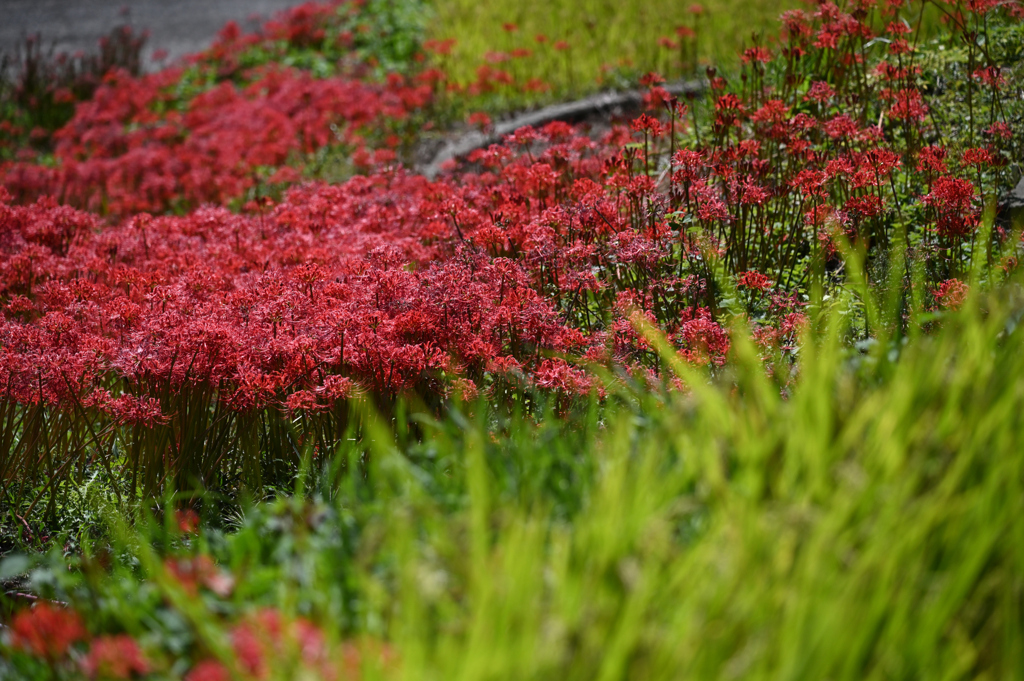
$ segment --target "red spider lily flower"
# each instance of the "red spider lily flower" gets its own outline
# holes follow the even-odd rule
[[[836,50],[838,46],[838,42],[842,35],[838,25],[833,23],[829,23],[822,26],[819,30],[815,38],[813,45],[819,49],[827,49]]]
[[[979,211],[973,207],[975,188],[970,181],[946,176],[936,179],[930,193],[923,198],[923,204],[934,207],[938,215],[937,226],[939,234],[943,236],[963,237],[971,233],[978,224],[980,217]]]
[[[839,252],[834,239],[841,233],[848,238],[852,236],[849,227],[849,219],[845,213],[828,204],[821,204],[807,211],[804,215],[805,222],[816,230],[818,240],[825,252],[827,257],[833,257]]]
[[[657,39],[657,44],[661,47],[667,49],[674,50],[679,48],[679,44],[671,38],[666,36],[662,36]]]
[[[688,26],[680,26],[675,29],[676,36],[682,39],[687,39],[695,37],[696,34],[694,30]]]
[[[502,27],[505,32],[512,33],[518,31],[519,28],[517,24],[511,23],[502,23]]]
[[[665,131],[659,120],[646,114],[642,114],[631,122],[631,129],[635,132],[641,132],[657,138]]]
[[[755,328],[751,333],[751,337],[755,344],[762,349],[770,352],[775,350],[779,347],[782,333],[773,326],[762,325]]]
[[[969,294],[969,285],[955,278],[940,282],[936,288],[932,291],[934,297],[938,305],[943,308],[954,311],[959,309]]]
[[[1006,80],[1000,68],[994,66],[990,66],[977,69],[972,73],[972,77],[980,81],[987,86],[995,90],[999,90],[1006,84]]]
[[[852,197],[844,204],[843,209],[848,214],[863,218],[872,218],[880,215],[883,211],[883,202],[881,198],[873,194],[856,197]]]
[[[568,42],[559,40],[555,42],[553,46],[556,51],[565,51],[571,48]]]
[[[469,125],[484,129],[489,128],[492,124],[491,117],[484,112],[473,112],[468,116],[467,121]]]
[[[551,90],[552,86],[548,83],[539,78],[530,78],[523,87],[523,90],[527,92],[543,93]]]
[[[88,653],[82,662],[82,668],[90,678],[130,679],[133,674],[144,675],[149,672],[150,665],[138,644],[131,636],[122,634],[110,636],[100,636],[92,642]]]
[[[43,602],[16,614],[11,624],[13,646],[50,660],[54,660],[67,654],[72,644],[85,638],[86,632],[79,615],[74,611]]]
[[[152,109],[169,101],[174,70],[134,79],[124,73],[111,76],[89,102],[83,102],[57,139],[55,154],[62,162],[59,171],[23,163],[6,169],[5,183],[30,196],[46,193],[64,195],[68,201],[91,208],[103,207],[117,216],[142,211],[164,211],[172,201],[185,204],[224,203],[241,195],[259,181],[259,167],[281,167],[296,154],[309,153],[333,141],[354,142],[356,128],[382,117],[401,118],[407,115],[406,106],[429,100],[431,89],[420,86],[380,92],[362,83],[335,78],[325,80],[274,66],[261,67],[253,84],[240,88],[227,81],[191,99],[187,112],[175,110],[159,117]]]
[[[722,199],[718,190],[715,186],[702,179],[694,184],[693,193],[697,202],[697,217],[704,222],[729,221],[731,216],[726,205]]]
[[[984,130],[985,133],[995,138],[998,138],[1005,141],[1010,139],[1014,136],[1012,128],[1006,123],[1001,121],[993,124]]]
[[[804,313],[798,312],[792,312],[785,315],[780,325],[780,331],[787,336],[798,336],[805,331],[809,324],[809,319]]]
[[[762,205],[769,199],[770,195],[769,191],[755,182],[751,177],[746,178],[741,186],[740,199],[741,204],[748,205]]]
[[[747,271],[740,274],[737,279],[737,287],[750,289],[763,292],[769,290],[773,287],[773,282],[771,278],[757,271]]]
[[[648,72],[640,78],[639,84],[643,87],[652,87],[663,84],[665,82],[665,78],[656,72]]]
[[[673,158],[673,165],[676,169],[673,175],[673,182],[677,184],[688,184],[704,177],[707,172],[707,168],[704,158],[700,152],[688,149],[677,151]]]
[[[972,13],[983,15],[993,10],[1001,4],[998,0],[967,0],[967,6]]]
[[[826,174],[822,171],[810,169],[806,169],[800,171],[791,181],[791,186],[798,188],[806,196],[825,196],[825,191],[824,186],[827,178]]]
[[[962,155],[962,163],[966,166],[972,166],[979,169],[984,166],[990,166],[993,162],[993,157],[990,151],[984,148],[969,148],[964,151]]]
[[[732,93],[728,93],[719,97],[715,103],[715,113],[716,111],[715,124],[716,130],[722,130],[734,126],[739,126],[742,118],[746,113],[746,108],[738,96]]]
[[[583,370],[572,367],[562,359],[543,360],[534,375],[535,384],[542,388],[558,390],[570,395],[584,396],[590,393],[594,385],[594,380]]]
[[[799,42],[809,39],[813,34],[813,29],[810,23],[810,18],[803,10],[787,10],[781,16],[781,20],[783,24],[787,38],[791,42]]]
[[[489,359],[486,366],[487,371],[495,375],[515,374],[522,373],[523,366],[515,357],[509,356],[503,356],[501,357],[494,357]]]
[[[479,396],[480,392],[478,387],[472,380],[465,378],[457,378],[452,383],[449,391],[449,395],[462,402],[474,402]]]
[[[937,146],[930,146],[923,149],[919,152],[916,168],[917,172],[922,172],[938,174],[943,174],[948,172],[947,166],[945,160],[947,153],[946,148]]]
[[[895,21],[889,23],[885,29],[885,33],[896,36],[901,36],[910,34],[912,30],[909,25],[903,21]]]
[[[325,670],[332,661],[329,657],[325,637],[320,629],[310,621],[304,619],[286,620],[276,609],[264,608],[243,618],[231,631],[232,646],[239,668],[250,678],[262,679],[267,677],[273,663],[276,659],[290,659],[293,653],[298,653],[300,663],[306,667],[315,670]]]
[[[175,511],[175,521],[179,531],[185,534],[192,534],[198,530],[200,523],[200,519],[198,513],[193,509],[190,508],[182,510],[180,509]]]
[[[824,171],[827,178],[832,179],[852,174],[856,171],[849,157],[844,155],[838,158],[829,160],[826,164]]]
[[[875,186],[880,181],[888,177],[890,173],[902,166],[902,161],[898,153],[884,148],[874,148],[855,156],[858,167],[858,171],[867,170],[875,177]],[[855,180],[855,185],[859,184]]]
[[[674,98],[667,90],[659,86],[654,86],[643,95],[643,105],[646,110],[655,110],[666,106],[672,102]]]
[[[761,46],[755,46],[750,48],[745,49],[742,54],[741,59],[744,64],[755,63],[759,63],[766,64],[771,62],[772,58],[771,52],[768,49]]]
[[[751,115],[751,120],[757,123],[762,123],[777,124],[781,123],[789,117],[790,109],[781,100],[775,99],[770,99],[760,108]]]
[[[314,392],[307,390],[298,390],[288,395],[284,403],[285,410],[292,415],[303,412],[314,412],[327,410],[328,406],[321,404],[321,403]]]
[[[680,353],[691,363],[699,365],[723,366],[732,343],[725,329],[711,319],[710,311],[705,307],[699,308],[687,308],[684,312],[679,330],[675,336],[675,340],[681,347]]]
[[[167,416],[163,414],[158,399],[150,397],[138,397],[127,394],[114,398],[104,389],[97,389],[83,400],[83,406],[96,408],[111,418],[113,422],[119,425],[140,425],[150,429],[169,420]]]
[[[804,101],[813,101],[822,104],[828,103],[836,94],[833,88],[826,81],[814,81],[808,91],[803,97]]]
[[[923,99],[919,90],[913,89],[903,89],[891,94],[889,98],[893,102],[889,110],[890,117],[898,120],[921,121],[928,115],[928,108]]]
[[[742,159],[757,158],[760,153],[762,145],[760,141],[755,139],[746,139],[740,141],[734,149],[737,159]]]

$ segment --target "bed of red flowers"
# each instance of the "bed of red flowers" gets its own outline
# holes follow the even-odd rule
[[[61,482],[98,470],[123,495],[156,494],[171,482],[180,488],[257,488],[309,452],[327,453],[349,425],[349,400],[365,396],[384,409],[397,397],[413,397],[435,407],[450,399],[522,402],[536,389],[552,392],[564,403],[603,391],[599,368],[642,384],[662,384],[658,357],[637,330],[637,314],[663,330],[689,361],[717,372],[729,359],[731,318],[745,317],[771,371],[786,385],[811,292],[843,284],[843,250],[864,253],[870,280],[906,287],[906,307],[956,307],[972,268],[983,262],[992,282],[1017,265],[1011,229],[984,220],[984,211],[1021,171],[1021,118],[1020,54],[989,36],[997,31],[1019,37],[1021,5],[980,0],[924,3],[946,23],[942,40],[961,49],[960,81],[921,68],[914,7],[899,1],[856,0],[844,8],[829,2],[785,14],[778,44],[751,46],[731,80],[709,70],[708,97],[677,102],[654,73],[645,78],[647,113],[595,136],[562,123],[522,129],[431,182],[397,163],[395,125],[429,112],[435,86],[414,74],[361,80],[359,68],[326,79],[268,62],[244,69],[246,49],[259,41],[227,28],[212,51],[191,62],[216,64],[223,78],[188,98],[181,95],[185,66],[138,78],[114,72],[55,137],[54,157],[44,164],[30,153],[0,166],[0,473],[6,506],[29,511],[52,502]],[[299,183],[301,162],[329,143],[345,146],[365,173],[339,185]],[[268,26],[268,35],[316,47],[326,21],[346,6],[304,7]],[[294,184],[275,199],[253,191],[268,184]],[[890,264],[898,249],[908,249],[899,270]],[[963,107],[968,121],[946,118]]]
[[[957,307],[970,285],[994,285],[1018,266],[1020,233],[992,217],[1001,193],[1020,176],[1022,153],[1021,5],[987,0],[924,3],[943,23],[943,35],[931,46],[918,41],[917,6],[898,0],[856,0],[785,13],[778,42],[750,47],[729,79],[709,69],[706,96],[677,102],[654,73],[644,78],[646,113],[596,135],[560,122],[519,131],[429,180],[402,167],[395,150],[414,123],[429,115],[438,91],[436,69],[373,80],[365,63],[326,77],[264,61],[253,65],[253,48],[284,42],[316,51],[347,5],[305,6],[268,24],[261,38],[227,28],[211,51],[182,66],[139,78],[115,71],[55,134],[52,157],[29,150],[0,167],[0,507],[20,522],[53,508],[62,485],[100,474],[118,497],[139,498],[178,489],[256,490],[291,473],[305,455],[325,456],[352,431],[350,403],[365,398],[384,411],[405,397],[439,409],[446,401],[483,399],[511,407],[544,392],[564,408],[604,391],[608,379],[677,390],[639,328],[641,318],[663,331],[685,359],[713,374],[727,372],[734,324],[745,324],[782,390],[797,367],[808,306],[845,287],[851,253],[863,263],[868,285],[894,289],[903,299],[895,333],[917,312]],[[332,678],[373,658],[381,666],[395,663],[383,644],[335,644],[313,623],[263,609],[235,623],[229,648],[188,664],[187,679],[266,678],[270,659],[286,657]],[[126,679],[167,672],[168,660],[148,659],[130,634],[90,635],[78,614],[50,603],[17,614],[4,636],[8,649],[62,675]],[[233,584],[210,563],[170,559],[155,571],[179,594],[231,592]],[[301,183],[303,166],[328,144],[347,150],[363,173],[341,184]],[[944,73],[927,70],[939,45],[956,51]],[[880,321],[864,313],[853,340],[869,338]]]

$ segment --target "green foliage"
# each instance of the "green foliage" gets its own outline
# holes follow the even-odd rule
[[[993,137],[991,133],[977,133],[1002,119],[1017,135],[1008,139],[1006,153],[1008,164],[989,169],[982,179],[982,186],[987,187],[992,180],[1003,181],[1005,191],[1024,174],[1024,142],[1018,132],[1024,129],[1024,103],[1013,90],[1024,81],[1024,23],[1017,21],[1001,22],[987,21],[975,27],[980,36],[976,44],[935,38],[925,44],[915,59],[921,70],[920,81],[931,96],[933,119],[940,140],[949,143],[951,152],[988,145]],[[970,74],[989,61],[1001,65],[1001,81],[994,86],[984,84]]]
[[[559,1],[536,4],[501,1],[484,3],[464,0],[439,0],[435,3],[437,18],[430,33],[433,39],[458,39],[445,65],[453,81],[465,83],[473,80],[489,52],[508,52],[521,47],[532,51],[522,69],[553,86],[555,98],[609,86],[635,85],[636,74],[656,70],[671,78],[694,75],[699,64],[733,64],[742,45],[767,27],[774,27],[781,12],[800,5],[788,0],[753,3],[737,0],[712,0],[702,3],[589,0],[585,2]],[[659,37],[681,42],[676,30],[682,26],[694,30],[696,58],[680,63],[680,49],[660,46]],[[555,42],[565,41],[569,48],[563,51],[554,49]],[[546,42],[537,43],[536,36],[545,36]]]

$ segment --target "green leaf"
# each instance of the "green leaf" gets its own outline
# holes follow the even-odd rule
[[[32,567],[32,562],[26,555],[16,554],[7,557],[2,561],[0,561],[0,580],[4,580],[24,574]]]

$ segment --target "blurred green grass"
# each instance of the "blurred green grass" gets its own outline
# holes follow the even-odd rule
[[[755,34],[777,34],[781,12],[801,5],[795,0],[767,0],[759,3],[748,0],[706,0],[701,3],[679,2],[646,2],[642,0],[555,0],[544,3],[526,3],[503,0],[483,3],[466,0],[435,0],[430,34],[433,39],[456,38],[449,65],[451,74],[459,82],[470,82],[488,52],[508,52],[516,48],[528,48],[534,52],[522,68],[532,76],[546,80],[558,90],[585,90],[614,79],[616,70],[628,72],[660,69],[669,77],[679,77],[677,51],[660,46],[658,40],[664,36],[677,41],[676,28],[684,26],[697,29],[697,56],[700,63],[734,63],[739,50]],[[552,45],[559,40],[568,43],[569,49],[559,52]],[[535,42],[538,34],[548,38],[544,44]],[[506,23],[516,26],[514,31],[505,30]]]

